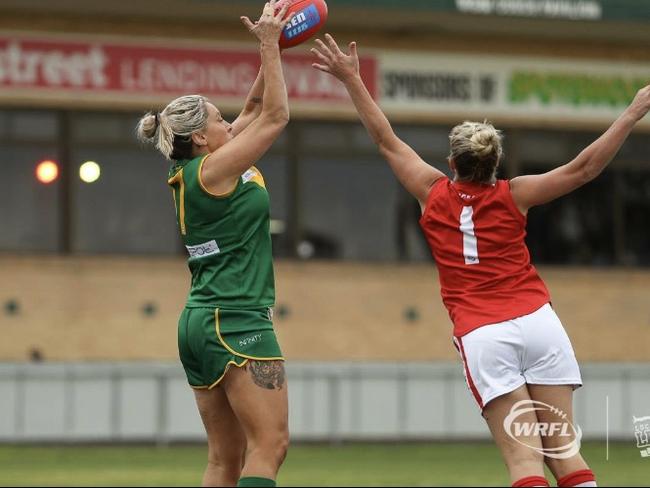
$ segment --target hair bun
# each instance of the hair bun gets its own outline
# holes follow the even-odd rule
[[[451,149],[450,157],[455,163],[456,173],[461,180],[482,183],[489,182],[494,177],[494,173],[503,153],[501,132],[495,129],[493,125],[486,121],[482,123],[467,121],[453,128],[449,136]]]
[[[477,130],[471,137],[471,150],[480,158],[486,157],[494,153],[499,146],[500,136],[494,127],[488,126],[484,126]]]
[[[145,143],[154,145],[167,160],[192,159],[192,134],[207,128],[208,118],[207,99],[200,95],[187,95],[178,98],[169,103],[162,112],[154,111],[150,112],[143,116],[137,124],[136,133],[139,140]]]
[[[138,124],[137,131],[137,135],[139,139],[143,142],[152,142],[154,139],[159,126],[158,115],[150,112],[143,117]]]

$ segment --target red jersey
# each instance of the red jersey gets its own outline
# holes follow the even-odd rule
[[[439,270],[442,298],[454,325],[454,336],[461,337],[482,326],[501,322],[532,313],[550,301],[549,292],[530,261],[530,255],[524,239],[526,235],[526,217],[518,210],[511,194],[508,181],[498,180],[494,185],[454,182],[445,177],[435,182],[429,195],[420,223]]]

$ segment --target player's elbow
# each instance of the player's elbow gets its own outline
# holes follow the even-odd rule
[[[587,164],[579,173],[578,178],[580,185],[586,184],[592,181],[598,177],[602,172],[604,170],[604,166],[599,165],[595,164]]]
[[[380,154],[387,159],[392,155],[398,150],[398,144],[399,140],[393,135],[395,134],[383,135],[380,134],[375,137],[375,142],[379,149]]]
[[[287,126],[290,120],[290,113],[288,109],[283,109],[276,114],[276,122],[277,124],[282,126],[283,128]]]
[[[290,120],[290,114],[287,108],[280,108],[279,109],[270,111],[265,114],[265,121],[269,124],[280,129],[284,129]]]
[[[586,148],[571,164],[567,165],[573,178],[580,186],[590,182],[597,178],[602,173],[612,159],[606,156],[594,151],[590,148]]]
[[[276,116],[277,122],[282,125],[285,126],[289,123],[290,119],[290,113],[287,107],[282,109],[277,112]]]

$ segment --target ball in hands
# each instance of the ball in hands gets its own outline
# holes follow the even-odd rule
[[[279,42],[282,49],[287,49],[301,44],[313,37],[320,31],[327,21],[328,15],[328,7],[325,0],[281,0],[275,5],[278,11],[282,9],[286,3],[290,5],[286,15],[295,14],[287,24],[282,34]]]

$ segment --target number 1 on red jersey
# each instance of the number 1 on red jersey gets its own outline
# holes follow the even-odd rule
[[[467,265],[479,264],[477,239],[474,231],[473,212],[473,207],[469,206],[464,206],[460,216],[460,230],[463,235],[463,252],[466,266]]]

